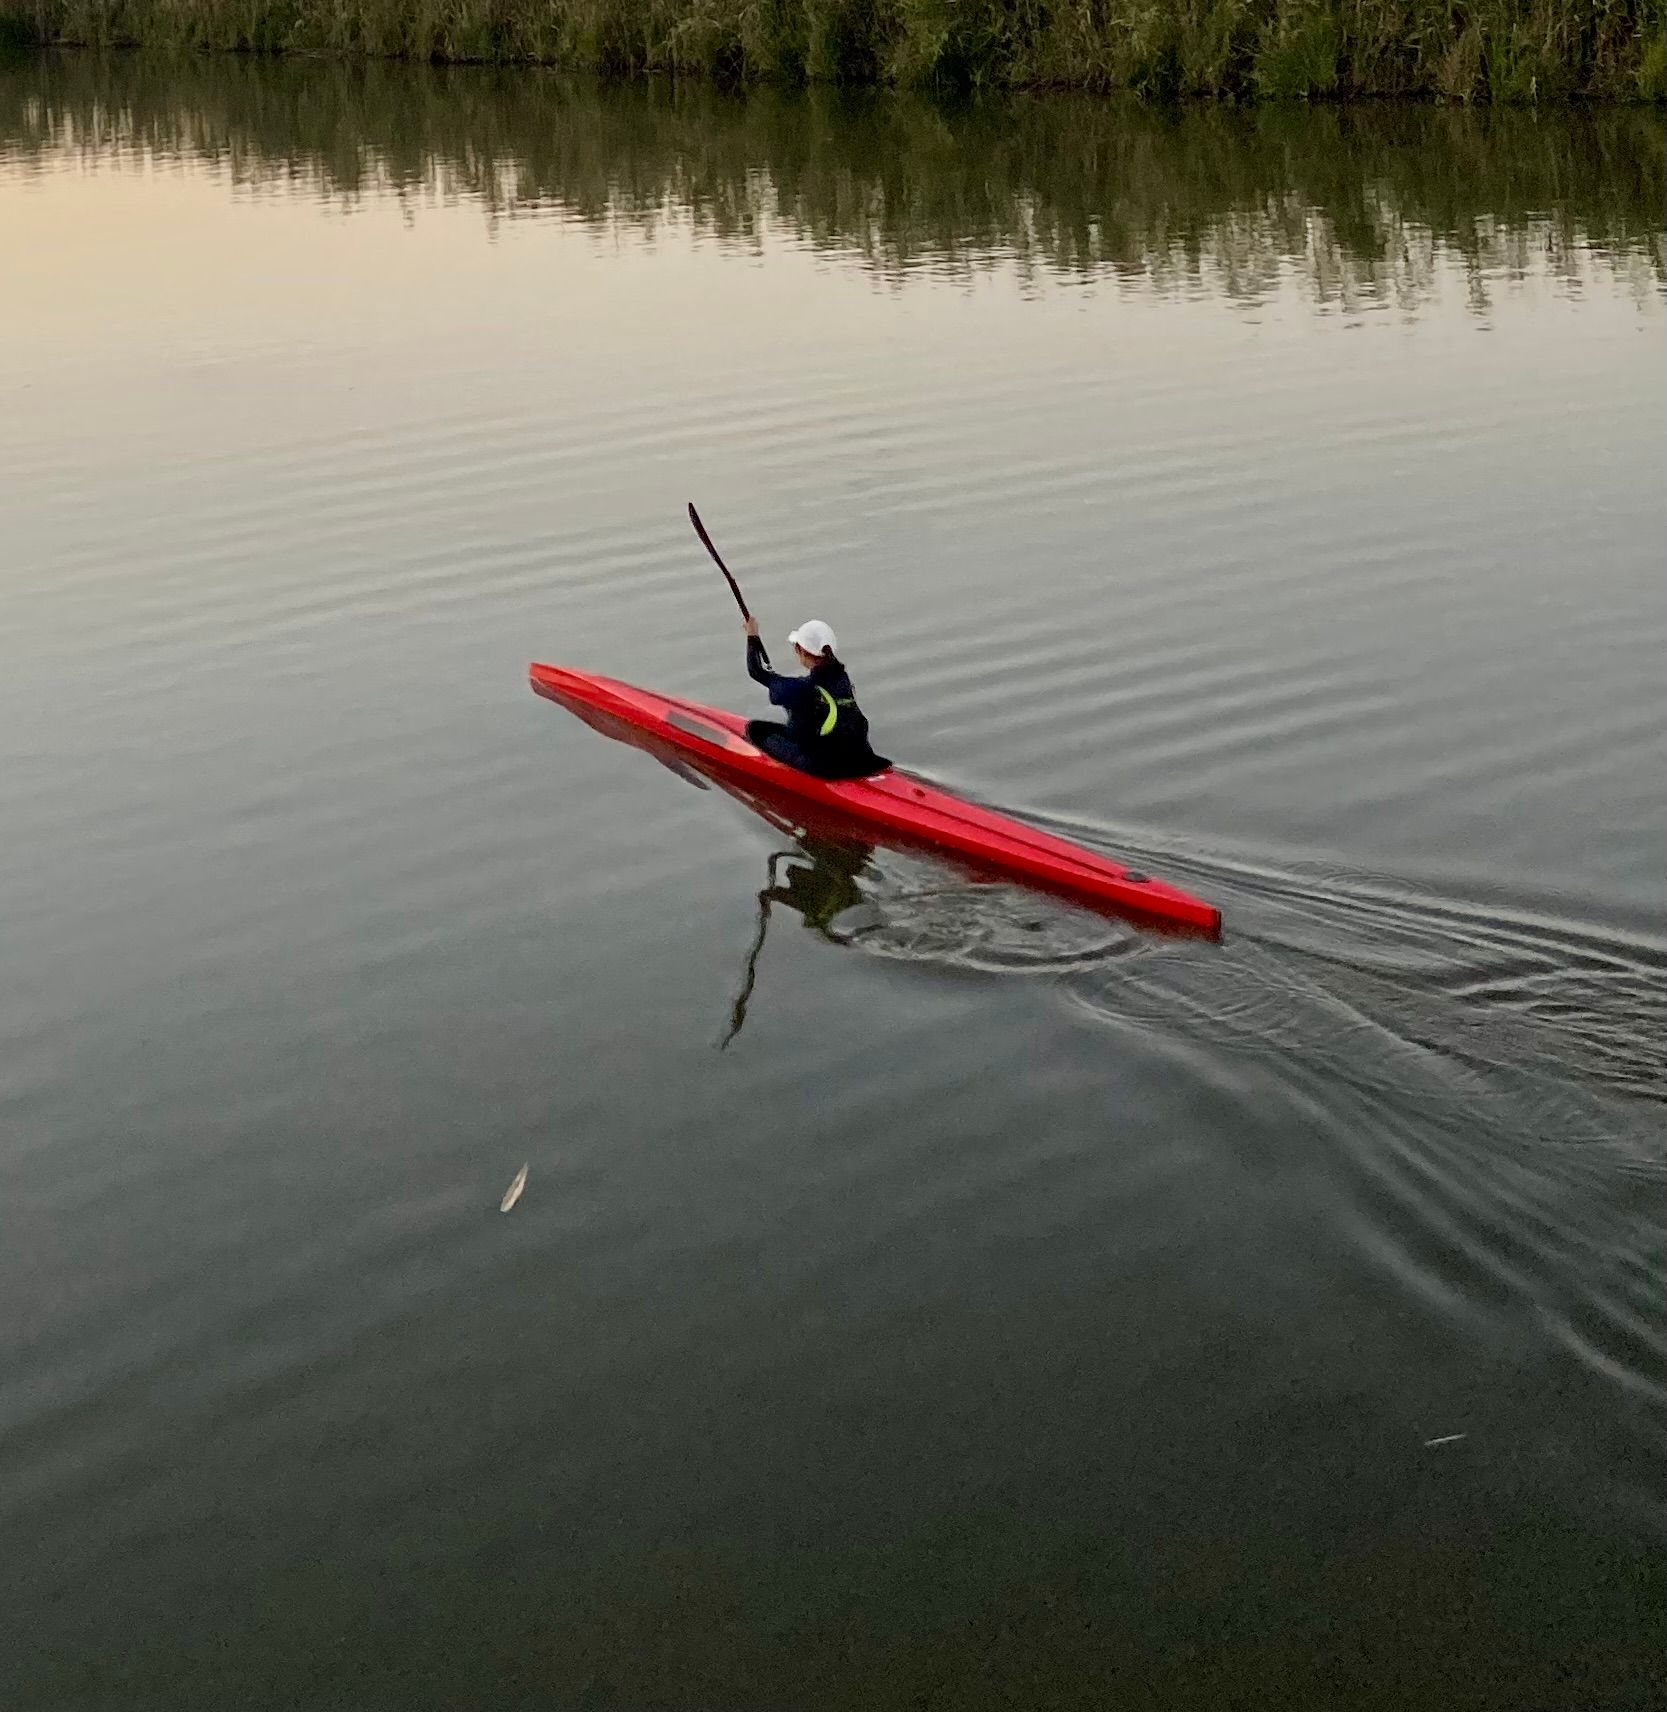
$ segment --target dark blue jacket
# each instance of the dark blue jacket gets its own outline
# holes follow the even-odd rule
[[[868,743],[868,724],[855,699],[852,685],[843,665],[831,656],[820,661],[803,677],[777,674],[768,667],[760,639],[750,636],[747,649],[747,673],[767,689],[771,702],[787,713],[786,734],[802,757],[805,770],[829,778],[861,777],[884,769],[889,763],[874,753]]]

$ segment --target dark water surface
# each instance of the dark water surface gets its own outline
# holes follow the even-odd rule
[[[1662,1694],[1667,1054],[1663,127],[1660,115],[1147,111],[1066,100],[981,108],[574,86],[547,77],[129,58],[15,60],[0,71],[0,924],[0,1704],[7,1708],[1644,1707]],[[805,849],[528,694],[531,656],[752,709],[733,610],[682,519],[697,498],[775,638],[812,612],[834,622],[887,752],[1206,894],[1226,912],[1221,945],[1171,940],[912,857]],[[745,1026],[720,1049],[764,912]]]

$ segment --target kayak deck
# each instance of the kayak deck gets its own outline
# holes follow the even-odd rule
[[[782,764],[747,741],[743,716],[587,673],[535,662],[528,671],[532,688],[612,737],[639,737],[670,751],[700,770],[805,803],[821,816],[900,842],[952,854],[972,864],[1125,913],[1214,936],[1221,930],[1220,912],[1204,900],[1062,838],[951,795],[895,766],[861,780],[826,780]]]

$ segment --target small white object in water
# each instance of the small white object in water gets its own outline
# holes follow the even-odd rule
[[[514,1207],[523,1192],[528,1178],[529,1164],[524,1163],[505,1192],[500,1205],[500,1212],[507,1213]]]
[[[1468,1437],[1467,1433],[1461,1432],[1428,1439],[1424,1443],[1426,1448],[1439,1446],[1463,1440]]]

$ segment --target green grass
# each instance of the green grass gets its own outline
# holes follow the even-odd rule
[[[961,88],[1052,86],[1128,90],[1159,98],[1203,96],[1284,101],[1387,95],[1522,104],[1573,98],[1660,101],[1667,83],[1667,0],[0,0],[0,23],[42,42],[415,58],[440,61],[531,62],[585,71],[692,73],[731,81],[842,82]]]

